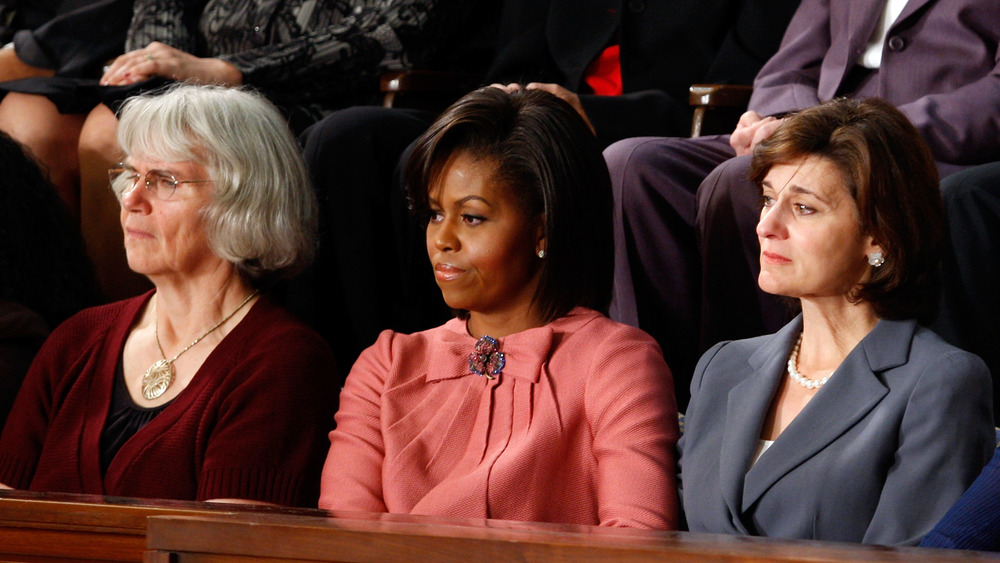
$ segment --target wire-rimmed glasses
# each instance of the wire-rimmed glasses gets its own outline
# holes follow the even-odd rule
[[[154,197],[160,200],[168,200],[173,196],[179,184],[192,183],[208,183],[214,180],[178,180],[173,175],[157,170],[149,170],[144,176],[134,169],[122,165],[107,170],[111,188],[119,200],[136,187],[140,178],[144,178],[144,186]]]

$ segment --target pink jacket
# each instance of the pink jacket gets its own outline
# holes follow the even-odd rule
[[[435,329],[407,336],[387,331],[357,360],[342,391],[336,430],[330,433],[331,447],[323,472],[320,504],[321,508],[668,529],[676,528],[678,514],[675,480],[675,448],[678,432],[672,377],[655,342],[642,331],[610,320],[594,311],[578,307],[552,324],[507,336],[500,343],[507,364],[494,380],[470,373],[468,358],[476,343],[458,318]]]

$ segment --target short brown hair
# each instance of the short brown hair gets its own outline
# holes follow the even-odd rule
[[[885,263],[871,271],[870,279],[852,292],[852,299],[870,302],[879,318],[891,319],[914,318],[929,320],[935,314],[939,287],[938,268],[944,218],[937,169],[929,149],[917,130],[899,110],[884,100],[839,98],[794,114],[769,138],[756,146],[750,169],[750,178],[759,188],[772,165],[792,163],[814,155],[829,161],[839,170],[859,210],[862,231],[882,247]]]

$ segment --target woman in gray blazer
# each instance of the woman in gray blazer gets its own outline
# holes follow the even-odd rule
[[[762,210],[757,230],[761,248],[759,286],[767,292],[790,297],[801,305],[801,315],[774,335],[718,344],[703,355],[694,374],[684,436],[679,443],[681,496],[689,528],[694,531],[886,544],[916,544],[968,487],[992,454],[993,438],[990,374],[980,358],[951,346],[916,323],[934,306],[942,216],[937,174],[929,150],[907,118],[885,101],[838,99],[795,114],[755,151],[750,177],[762,190]]]

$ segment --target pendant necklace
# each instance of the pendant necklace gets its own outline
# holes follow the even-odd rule
[[[180,356],[231,318],[239,311],[254,297],[259,294],[259,290],[255,290],[232,312],[184,348],[171,359],[167,361],[158,337],[158,312],[154,305],[154,336],[161,358],[151,365],[146,371],[142,381],[142,392],[144,399],[153,400],[163,395],[174,381],[174,373],[172,365]]]

